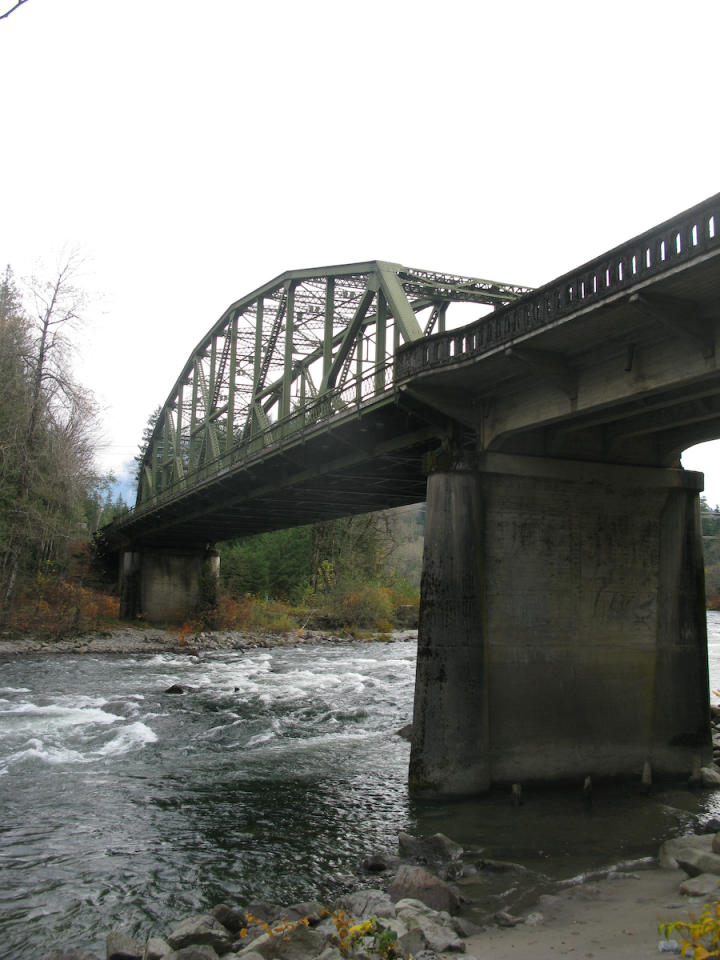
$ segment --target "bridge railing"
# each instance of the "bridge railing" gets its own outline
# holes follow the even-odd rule
[[[395,381],[402,381],[423,371],[487,353],[524,335],[550,325],[563,317],[630,288],[646,279],[671,270],[720,246],[720,193],[700,204],[512,303],[497,309],[491,314],[461,329],[434,335],[399,348],[395,361]]]
[[[344,414],[355,414],[362,408],[387,397],[393,393],[393,364],[390,359],[385,365],[377,367],[362,377],[351,380],[343,386],[329,391],[283,418],[277,420],[268,427],[237,443],[231,451],[205,463],[202,467],[193,470],[191,477],[175,481],[156,494],[151,500],[138,504],[122,517],[123,522],[130,516],[139,516],[155,509],[160,505],[187,491],[230,470],[240,462],[247,466],[262,458],[273,448],[279,450],[302,439],[315,430],[322,429],[329,419],[336,419]]]

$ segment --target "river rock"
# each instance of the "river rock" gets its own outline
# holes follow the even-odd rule
[[[712,854],[713,834],[689,834],[665,841],[661,846],[658,855],[659,866],[663,869],[680,869],[680,859],[686,860],[697,853]]]
[[[465,952],[465,945],[458,935],[447,912],[428,909],[425,903],[410,899],[405,899],[396,903],[397,917],[406,927],[409,935],[420,932],[423,943],[418,949],[416,936],[400,936],[397,941],[414,956],[421,950],[429,949],[437,953],[449,951]]]
[[[172,949],[166,941],[158,937],[152,937],[146,942],[145,949],[143,956],[143,960],[161,960],[171,953]]]
[[[482,933],[482,927],[466,917],[457,916],[452,918],[452,925],[458,935],[465,939]]]
[[[318,956],[317,960],[345,960],[343,955],[337,947],[329,946],[324,949]]]
[[[422,931],[418,928],[414,928],[406,933],[397,941],[397,945],[406,957],[416,958],[427,951],[427,945]]]
[[[176,951],[188,946],[207,945],[212,947],[219,953],[227,953],[232,945],[230,933],[211,913],[187,917],[171,932],[167,939],[171,947]]]
[[[685,895],[692,896],[705,897],[720,894],[720,889],[719,880],[717,875],[704,873],[689,878],[680,884],[680,892]]]
[[[524,922],[523,918],[511,915],[508,911],[500,911],[495,914],[493,918],[496,924],[500,927],[507,928],[511,928]]]
[[[107,934],[106,943],[106,956],[107,960],[142,960],[144,951],[144,944],[125,934],[120,931],[112,930]]]
[[[309,901],[296,903],[291,905],[282,913],[282,917],[292,921],[302,919],[307,919],[310,927],[314,927],[320,922],[324,909],[324,905],[318,901]]]
[[[164,693],[169,694],[184,694],[185,690],[183,686],[176,683],[165,689]]]
[[[340,899],[339,904],[351,915],[362,920],[368,919],[374,915],[380,918],[394,918],[396,914],[396,906],[384,891],[375,889],[363,889],[344,896]]]
[[[372,853],[365,856],[362,861],[361,865],[364,870],[370,873],[380,873],[396,869],[400,861],[398,857],[385,854],[386,853]]]
[[[215,906],[210,913],[228,930],[232,933],[236,934],[242,929],[247,926],[247,919],[244,912],[237,908],[232,907],[227,904],[222,903]]]
[[[375,921],[376,929],[382,933],[388,931],[394,932],[396,938],[400,938],[408,932],[408,928],[405,923],[395,917],[377,917]]]
[[[398,844],[400,856],[428,863],[446,863],[460,860],[463,854],[463,847],[441,833],[437,833],[426,839],[419,839],[401,831],[398,836]]]
[[[302,923],[295,927],[284,932],[279,936],[271,936],[266,933],[254,940],[250,946],[236,954],[238,960],[254,960],[249,954],[258,954],[265,960],[273,960],[278,957],[282,960],[305,960],[319,955],[325,946],[325,937],[317,931],[306,927]]]
[[[219,960],[219,956],[213,947],[207,944],[194,944],[166,954],[163,960]]]
[[[285,908],[281,905],[270,902],[262,901],[253,901],[247,905],[246,912],[248,919],[254,922],[259,921],[265,923],[272,923],[283,916]]]
[[[714,764],[700,768],[700,773],[701,781],[703,786],[713,788],[720,787],[720,769]]]
[[[388,891],[391,900],[396,902],[403,899],[409,898],[418,900],[435,910],[446,911],[451,914],[459,912],[460,902],[458,896],[448,884],[420,866],[404,864],[400,866],[393,882]]]

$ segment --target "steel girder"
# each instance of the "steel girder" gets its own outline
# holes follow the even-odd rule
[[[289,271],[230,305],[191,354],[161,410],[142,462],[136,504],[146,506],[165,494],[193,486],[194,477],[206,477],[213,464],[221,465],[272,443],[305,426],[331,418],[334,413],[369,402],[392,389],[393,358],[399,346],[446,329],[448,308],[453,304],[466,303],[492,307],[503,306],[529,292],[531,288],[411,268],[380,260],[339,266]]]

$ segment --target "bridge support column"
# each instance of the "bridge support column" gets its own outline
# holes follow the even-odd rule
[[[120,584],[120,615],[123,620],[141,617],[151,623],[182,623],[214,604],[219,573],[219,555],[213,549],[177,549],[143,548],[139,550],[124,552],[121,557]]]
[[[687,776],[695,764],[711,760],[704,582],[698,500],[702,475],[681,471],[486,454],[470,467],[433,473],[428,478],[427,513],[410,778],[411,788],[428,793],[466,794],[485,790],[494,783],[571,780],[579,784],[586,775],[602,778],[639,777],[646,759],[658,775]]]

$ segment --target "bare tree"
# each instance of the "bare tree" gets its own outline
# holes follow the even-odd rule
[[[11,601],[20,572],[32,573],[62,561],[63,555],[79,528],[85,496],[95,480],[94,465],[96,411],[92,396],[76,382],[71,372],[72,334],[79,324],[86,297],[74,282],[81,262],[73,253],[60,264],[51,280],[30,279],[26,300],[33,308],[14,320],[23,334],[10,341],[10,318],[0,315],[0,345],[5,342],[8,362],[21,382],[20,399],[11,412],[0,408],[0,436],[12,434],[16,439],[15,472],[4,485],[6,529],[0,531],[0,579],[5,605]]]
[[[0,15],[0,20],[4,19],[8,17],[22,5],[28,1],[26,0],[17,0],[13,7],[12,7],[4,13]]]

